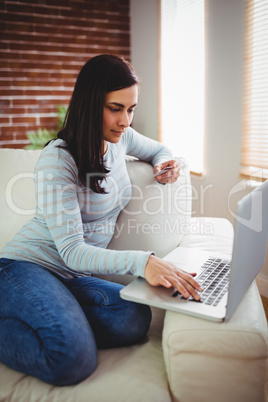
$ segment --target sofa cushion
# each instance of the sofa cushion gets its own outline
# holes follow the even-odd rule
[[[0,249],[2,249],[6,242],[12,238],[23,224],[27,222],[34,215],[35,203],[35,197],[33,179],[33,173],[40,151],[36,150],[6,149],[0,149],[0,169],[1,173],[0,178],[0,208],[1,214],[0,237]]]
[[[127,167],[132,185],[132,199],[118,217],[115,234],[110,243],[108,248],[115,249],[134,249],[148,251],[155,251],[159,257],[163,257],[176,248],[185,235],[189,233],[191,214],[191,199],[192,195],[189,168],[186,161],[180,158],[177,159],[181,166],[180,176],[175,184],[169,185],[162,185],[156,182],[153,178],[153,169],[150,164],[130,158],[127,162]]]

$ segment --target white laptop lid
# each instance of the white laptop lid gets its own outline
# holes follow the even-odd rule
[[[233,247],[231,270],[226,319],[229,319],[235,310],[248,288],[259,272],[264,263],[265,259],[268,234],[268,180],[245,197],[238,203],[237,208],[235,227],[235,235]]]
[[[183,300],[179,298],[173,298],[172,295],[175,289],[168,289],[161,287],[154,287],[150,285],[142,278],[138,278],[120,291],[121,297],[125,299],[187,314],[211,320],[222,321],[231,317],[245,293],[263,265],[265,257],[268,233],[268,180],[266,182],[246,196],[238,203],[235,227],[235,233],[231,269],[229,291],[216,307],[206,305],[199,302]],[[186,271],[201,273],[202,269],[201,267],[207,258],[212,257],[227,258],[231,256],[205,252],[200,250],[178,247],[165,257],[165,259],[173,262]]]

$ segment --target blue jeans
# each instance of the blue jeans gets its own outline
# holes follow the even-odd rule
[[[148,331],[151,320],[151,309],[147,306],[126,301],[120,298],[119,293],[121,285],[89,276],[70,279],[60,279],[41,266],[30,262],[0,259],[0,360],[8,366],[16,370],[38,378],[48,383],[56,385],[68,385],[77,383],[87,377],[95,370],[97,363],[97,348],[112,348],[134,344],[141,340]]]

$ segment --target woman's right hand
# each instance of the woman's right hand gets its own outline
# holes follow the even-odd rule
[[[204,289],[200,286],[194,278],[196,275],[196,273],[188,273],[175,266],[173,263],[163,260],[153,255],[151,255],[148,260],[145,270],[145,278],[150,285],[155,286],[163,286],[167,288],[173,287],[177,290],[186,298],[193,296],[195,300],[199,300],[200,297],[196,290],[201,291]]]

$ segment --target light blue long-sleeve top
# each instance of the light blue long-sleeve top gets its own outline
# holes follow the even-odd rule
[[[126,166],[125,159],[126,154],[136,157],[153,165],[172,159],[172,154],[164,145],[143,136],[131,128],[128,128],[119,143],[108,143],[108,148],[104,158],[105,167],[110,170],[102,184],[107,194],[94,193],[89,187],[82,186],[78,177],[78,170],[74,160],[62,139],[57,139],[44,148],[37,163],[34,176],[36,197],[36,212],[34,218],[24,225],[11,241],[4,248],[1,252],[0,257],[35,262],[64,277],[69,278],[93,273],[110,274],[125,274],[130,273],[134,275],[143,276],[148,259],[152,251],[147,252],[128,250],[120,251],[106,249],[114,233],[117,218],[120,212],[127,204],[131,197],[131,185]]]

